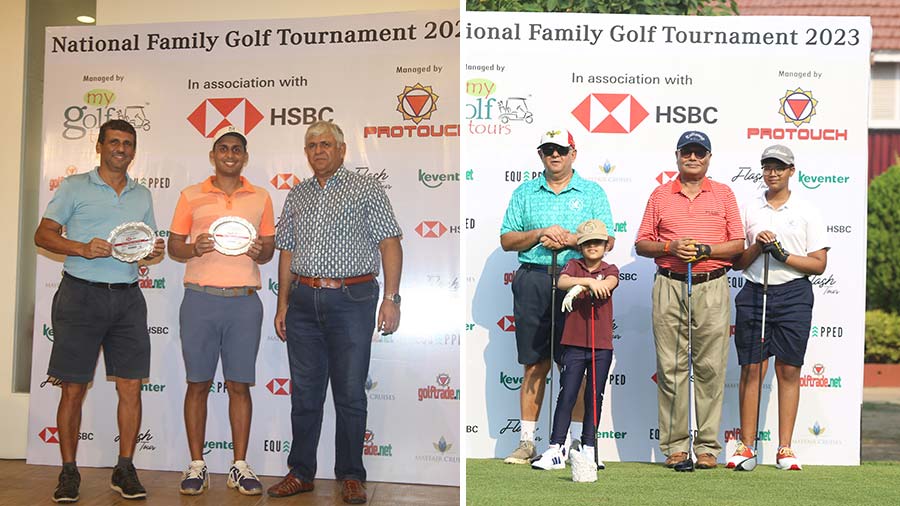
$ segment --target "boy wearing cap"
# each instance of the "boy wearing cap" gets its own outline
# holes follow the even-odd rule
[[[726,274],[732,259],[743,251],[743,229],[735,197],[729,186],[706,178],[711,156],[711,142],[704,132],[686,131],[678,140],[675,154],[679,174],[677,179],[659,186],[651,193],[636,239],[636,254],[654,259],[657,269],[652,290],[652,322],[657,360],[659,443],[668,467],[674,467],[687,459],[690,446],[689,376],[687,351],[690,337],[694,378],[697,428],[693,451],[697,454],[696,467],[700,469],[715,469],[722,446],[719,435],[729,341],[731,301]],[[687,264],[692,264],[692,297],[687,294]],[[693,307],[691,329],[687,330],[687,304]]]
[[[789,189],[789,181],[795,170],[793,153],[787,146],[773,145],[765,149],[761,156],[763,179],[768,189],[744,207],[742,212],[747,248],[734,262],[734,269],[742,269],[746,283],[736,297],[735,343],[741,371],[739,394],[741,426],[741,440],[727,464],[729,469],[754,455],[753,447],[758,429],[756,425],[760,376],[764,377],[770,356],[775,356],[775,370],[778,383],[779,443],[775,466],[783,470],[802,470],[801,463],[791,448],[792,435],[799,402],[799,381],[810,332],[814,296],[808,275],[821,275],[826,268],[828,247],[826,229],[818,211]],[[765,341],[761,343],[762,297],[764,281],[768,282],[765,324]],[[764,271],[764,257],[771,254],[767,280]]]
[[[184,281],[185,289],[180,311],[182,348],[188,385],[185,396],[184,413],[187,438],[192,462],[183,474],[179,492],[188,495],[202,494],[209,484],[208,472],[203,456],[208,395],[220,355],[229,399],[229,412],[234,448],[234,462],[228,474],[227,486],[247,495],[261,495],[262,485],[246,461],[252,412],[252,403],[249,388],[255,381],[255,365],[260,339],[263,310],[257,291],[261,286],[258,265],[268,262],[273,257],[275,236],[273,206],[267,190],[251,184],[240,174],[249,159],[246,137],[232,125],[216,132],[209,158],[215,173],[202,183],[187,187],[181,193],[172,221],[168,250],[171,257],[186,262]],[[216,251],[214,237],[209,233],[210,225],[220,217],[240,217],[252,225],[258,233],[244,254],[228,255]]]
[[[558,266],[578,256],[574,231],[579,224],[590,219],[600,219],[610,231],[613,225],[610,207],[604,190],[596,183],[582,178],[572,167],[577,153],[572,135],[564,127],[545,131],[540,140],[537,153],[545,168],[539,177],[521,184],[513,193],[502,223],[500,240],[503,251],[516,251],[520,265],[512,284],[518,361],[524,367],[523,384],[520,390],[521,428],[519,445],[504,461],[511,464],[528,464],[536,454],[533,440],[543,398],[547,375],[551,366],[551,338],[557,345],[562,334],[562,314],[559,307],[551,308],[553,277],[557,272]],[[551,320],[556,317],[556,335],[550,336]],[[615,238],[610,233],[607,250],[613,249]],[[577,405],[573,417],[580,421],[582,412]],[[558,252],[557,266],[551,266],[554,251]],[[560,358],[557,346],[554,360]]]
[[[561,446],[565,441],[575,403],[586,371],[587,385],[584,391],[585,419],[581,433],[582,452],[593,456],[596,439],[596,422],[599,418],[605,386],[612,360],[612,330],[613,318],[612,293],[618,284],[619,268],[603,261],[609,238],[605,224],[599,220],[587,220],[577,228],[577,245],[584,258],[571,258],[562,270],[558,284],[559,290],[570,290],[562,302],[563,310],[571,311],[567,317],[562,338],[560,388],[549,447],[531,467],[542,470],[565,468],[565,456]],[[593,396],[595,375],[600,380],[596,382],[596,400]],[[593,419],[595,401],[597,420]],[[597,467],[605,468],[601,460]]]

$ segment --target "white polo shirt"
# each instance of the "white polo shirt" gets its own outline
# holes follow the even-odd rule
[[[743,207],[742,218],[745,229],[745,246],[748,247],[754,243],[758,234],[767,230],[774,233],[786,252],[790,254],[807,255],[811,252],[830,248],[827,243],[827,232],[818,210],[793,192],[787,201],[778,209],[773,208],[766,200],[764,192]],[[770,258],[768,283],[774,285],[782,284],[807,275],[773,258]],[[760,254],[743,272],[744,278],[755,283],[763,283],[764,259]]]

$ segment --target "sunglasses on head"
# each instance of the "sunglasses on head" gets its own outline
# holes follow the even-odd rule
[[[702,147],[696,146],[698,147],[684,147],[679,150],[681,157],[686,159],[691,157],[692,154],[696,156],[699,159],[703,159],[709,154],[708,150]]]
[[[567,156],[571,148],[568,146],[561,146],[553,144],[545,144],[540,147],[540,150],[544,156],[552,156],[555,151],[561,156]]]

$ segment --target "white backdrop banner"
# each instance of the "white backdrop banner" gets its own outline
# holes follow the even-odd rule
[[[465,137],[463,153],[466,272],[469,298],[465,356],[468,394],[466,408],[467,457],[501,457],[517,446],[522,365],[517,364],[510,284],[517,266],[516,254],[499,249],[499,227],[512,190],[543,170],[536,149],[542,131],[559,124],[571,130],[578,147],[575,171],[605,188],[611,204],[617,242],[608,259],[622,270],[615,298],[614,365],[608,378],[600,428],[600,457],[605,460],[657,462],[664,459],[658,448],[657,401],[650,293],[656,265],[649,259],[637,257],[633,245],[649,194],[658,185],[676,177],[675,143],[683,131],[697,129],[710,134],[713,155],[708,176],[732,187],[741,206],[764,190],[758,157],[768,144],[788,144],[798,159],[791,189],[820,208],[832,247],[826,273],[812,277],[816,299],[809,347],[802,370],[800,408],[792,441],[804,464],[859,464],[864,328],[866,216],[867,120],[871,28],[868,18],[646,16],[508,13],[467,13],[463,20],[462,129]],[[763,463],[773,463],[778,442],[777,386],[771,370],[765,381],[760,435]],[[739,371],[733,346],[729,356],[721,436],[729,455],[739,434],[738,391]],[[538,424],[539,452],[547,446],[548,395]],[[734,296],[744,281],[738,271],[727,275]]]
[[[137,155],[129,173],[151,189],[160,236],[165,237],[181,189],[210,176],[211,134],[228,123],[247,131],[250,160],[243,175],[271,193],[277,217],[290,187],[311,175],[302,147],[306,126],[319,119],[336,121],[346,133],[348,169],[376,178],[386,190],[404,232],[403,313],[400,330],[392,336],[374,335],[368,388],[369,406],[364,459],[371,480],[452,485],[459,484],[459,366],[461,297],[459,293],[459,108],[458,11],[438,11],[313,19],[55,28],[47,29],[40,206],[42,213],[63,176],[90,171],[98,162],[94,149],[99,125],[112,117],[129,120],[138,131]],[[135,460],[140,468],[182,471],[190,460],[181,417],[185,380],[177,315],[182,296],[183,264],[168,259],[140,268],[140,284],[147,300],[152,348],[151,377],[143,389],[144,413]],[[275,335],[273,326],[277,289],[277,259],[262,267],[263,337],[257,363],[257,384],[252,390],[255,406],[248,460],[260,474],[283,475],[291,441],[289,372],[285,346]],[[61,259],[43,255],[38,258],[28,463],[58,464],[59,458],[55,413],[60,390],[42,385],[53,338],[50,314],[51,300],[60,279]],[[114,384],[106,380],[102,360],[84,406],[78,460],[84,466],[110,466],[117,455]],[[212,388],[204,454],[212,472],[226,472],[232,458],[226,391],[219,369]],[[334,417],[329,395],[319,453],[319,478],[332,478]]]

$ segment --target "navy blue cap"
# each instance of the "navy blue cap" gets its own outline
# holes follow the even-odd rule
[[[711,143],[708,137],[705,133],[697,131],[686,131],[681,136],[678,141],[676,148],[680,150],[681,148],[690,144],[696,144],[701,146],[711,152]]]

